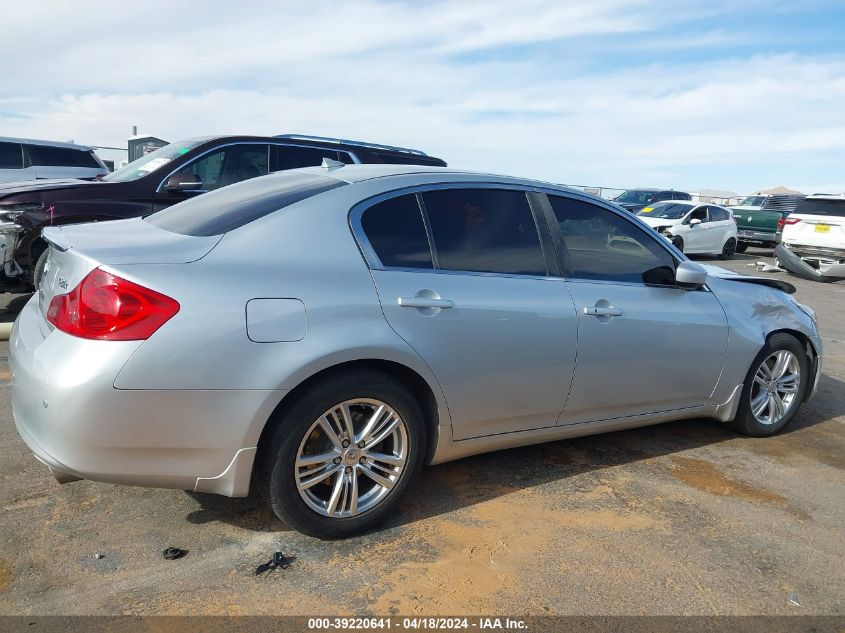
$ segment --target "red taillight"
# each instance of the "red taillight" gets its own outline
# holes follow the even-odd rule
[[[53,296],[47,312],[47,320],[60,330],[82,338],[104,340],[145,340],[180,310],[179,303],[171,298],[100,269],[92,270],[70,293]]]
[[[794,225],[800,222],[800,219],[788,217],[786,218],[781,217],[778,221],[777,229],[782,230],[785,225]]]

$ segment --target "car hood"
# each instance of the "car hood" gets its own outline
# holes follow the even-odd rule
[[[681,220],[665,218],[650,217],[647,215],[638,215],[637,217],[641,220],[647,224],[652,227],[665,226],[672,226],[681,222],[679,221]]]
[[[104,183],[96,181],[91,181],[76,179],[39,179],[41,180],[21,181],[8,182],[0,184],[0,196],[4,195],[71,188],[82,187],[102,186]]]
[[[722,267],[712,265],[700,264],[707,270],[708,276],[716,277],[722,279],[739,282],[756,284],[773,288],[780,290],[789,294],[794,294],[797,290],[795,286],[787,282],[772,278],[755,276],[738,273]]]

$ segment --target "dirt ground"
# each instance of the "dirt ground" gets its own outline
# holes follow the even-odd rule
[[[845,614],[845,317],[845,283],[819,284],[789,277],[799,289],[797,298],[817,309],[827,355],[819,392],[783,434],[766,440],[741,437],[709,420],[687,421],[477,456],[425,470],[399,514],[375,533],[340,542],[322,542],[291,531],[256,500],[78,482],[60,487],[31,455],[14,431],[9,401],[8,344],[0,346],[0,614],[492,614],[788,614]],[[287,570],[256,578],[254,570],[277,550],[296,558]],[[756,259],[771,261],[771,252],[752,249],[727,265],[743,272]],[[190,550],[186,558],[164,561],[161,551],[170,545]],[[22,300],[14,299],[6,316],[14,314]]]

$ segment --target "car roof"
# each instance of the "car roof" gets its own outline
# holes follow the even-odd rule
[[[447,179],[464,180],[468,177],[474,177],[480,180],[508,184],[546,188],[551,188],[568,191],[589,197],[596,197],[582,191],[570,188],[559,184],[497,174],[452,168],[421,165],[389,164],[355,164],[327,168],[323,167],[309,167],[275,173],[286,173],[299,172],[330,177],[350,184],[378,178],[389,178],[413,175],[438,175]]]
[[[845,193],[841,194],[813,194],[808,196],[804,199],[819,200],[826,200],[841,201],[845,202]]]
[[[656,206],[659,204],[677,204],[689,206],[697,206],[701,204],[716,204],[714,203],[708,203],[698,202],[690,200],[663,200],[653,204]]]
[[[66,142],[35,139],[10,137],[0,136],[0,142],[15,143],[27,145],[35,145],[73,149],[83,151],[93,151],[93,147]]]

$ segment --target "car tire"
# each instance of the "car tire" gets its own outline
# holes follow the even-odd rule
[[[811,379],[809,372],[809,364],[804,346],[793,336],[785,333],[777,333],[770,336],[752,363],[745,380],[737,413],[731,425],[739,432],[752,437],[762,437],[774,435],[785,427],[793,418],[799,409]],[[777,364],[778,354],[785,354],[784,358],[789,358],[786,372],[779,378],[774,378],[775,384],[793,387],[796,380],[786,380],[797,373],[797,385],[788,395],[792,396],[782,413],[773,411],[770,404],[771,396],[767,396],[767,387],[760,382],[766,382],[765,375],[771,376],[771,366],[780,371]],[[757,404],[766,406],[756,414],[755,409]],[[784,396],[778,388],[778,396],[783,404]],[[769,369],[769,373],[763,369],[764,363]]]
[[[679,236],[675,236],[671,238],[671,242],[679,251],[683,253],[684,249],[684,243],[683,239]]]
[[[386,519],[401,501],[423,464],[426,448],[425,423],[419,404],[400,381],[383,372],[370,370],[334,374],[312,385],[279,416],[259,450],[256,467],[256,488],[265,494],[276,515],[290,526],[305,534],[323,539],[343,538],[367,531]],[[398,419],[397,429],[384,439],[366,446],[368,420],[372,420],[379,406],[383,408],[382,418],[388,427]],[[349,442],[343,418],[347,413],[353,422],[353,436]],[[391,486],[378,483],[366,473],[372,473]],[[375,456],[395,460],[394,465],[379,461]],[[376,441],[381,434],[370,429],[369,437]],[[309,460],[319,459],[320,463],[296,464]],[[334,433],[334,439],[328,434],[327,427]],[[332,459],[319,458],[334,454]]]
[[[748,243],[743,241],[739,241],[737,244],[736,248],[736,252],[739,253],[745,253],[748,247]]]
[[[33,284],[36,290],[37,290],[41,281],[49,252],[49,246],[40,254],[33,269]]]
[[[736,251],[737,245],[737,241],[733,238],[729,238],[725,243],[721,252],[718,257],[722,260],[729,260],[733,258]]]

